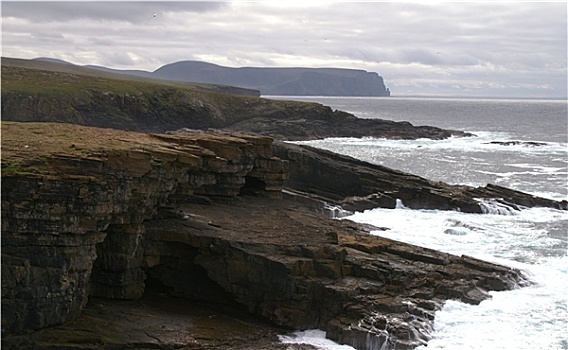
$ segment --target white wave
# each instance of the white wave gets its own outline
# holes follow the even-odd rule
[[[537,164],[519,163],[514,163],[510,164],[504,164],[506,165],[519,168],[531,169],[532,170],[537,170],[537,172],[530,172],[530,171],[527,173],[547,173],[551,174],[554,173],[558,173],[558,172],[566,174],[566,173],[568,169],[565,167],[558,167],[542,166]],[[566,159],[563,161],[567,161]]]
[[[402,200],[401,200],[397,198],[396,201],[395,208],[398,209],[409,209],[403,204]]]
[[[518,208],[513,207],[509,205],[502,203],[500,201],[493,199],[477,199],[477,201],[481,207],[482,213],[486,214],[505,215],[518,215],[519,213]]]
[[[555,192],[543,191],[531,191],[530,194],[538,197],[547,198],[558,201],[567,200],[568,202],[568,195],[560,193]],[[552,181],[558,179],[554,178],[552,179],[548,179]]]
[[[423,138],[415,140],[396,140],[384,138],[365,137],[361,138],[328,138],[320,140],[302,141],[298,141],[293,143],[305,144],[328,149],[332,149],[341,146],[372,147],[407,149],[411,149],[438,150],[442,149],[457,150],[470,150],[474,149],[480,152],[492,152],[496,151],[507,152],[512,152],[533,153],[537,154],[544,153],[566,154],[568,151],[568,143],[558,142],[543,142],[539,140],[511,140],[512,135],[505,132],[473,131],[467,131],[477,136],[469,137],[452,137],[441,140],[435,140]],[[494,142],[509,142],[511,141],[519,141],[516,143],[507,145]],[[542,144],[538,146],[526,146],[532,142]]]
[[[436,181],[441,181],[451,184],[459,184],[477,187],[492,183],[529,193],[533,191],[544,192],[548,189],[554,189],[557,195],[547,195],[546,198],[563,199],[567,196],[568,156],[568,147],[566,143],[550,142],[543,146],[527,147],[516,145],[507,146],[490,144],[493,140],[506,139],[508,134],[500,132],[475,132],[480,136],[474,137],[454,137],[443,140],[420,139],[416,140],[394,140],[374,138],[332,138],[321,140],[300,142],[370,162],[417,175]]]
[[[353,214],[353,212],[344,209],[340,206],[336,206],[330,205],[326,203],[323,208],[322,211],[326,214],[331,218],[334,219],[338,219],[343,218],[349,216]]]
[[[537,284],[532,286],[504,292],[490,292],[492,298],[484,301],[479,305],[470,305],[455,301],[448,301],[444,306],[435,316],[433,337],[427,347],[418,347],[422,350],[461,349],[471,350],[478,349],[511,350],[566,349],[566,328],[568,324],[568,316],[565,291],[567,287],[566,278],[566,273],[547,266],[524,265],[533,272],[530,277],[537,278]],[[567,259],[562,259],[565,264]]]
[[[523,350],[544,349],[565,349],[568,323],[567,297],[568,283],[568,237],[558,238],[551,234],[551,228],[565,229],[568,221],[568,212],[545,208],[522,209],[515,215],[510,216],[466,213],[430,210],[392,209],[375,209],[353,214],[349,219],[378,226],[391,228],[390,230],[373,232],[378,235],[459,255],[465,254],[484,260],[519,269],[535,284],[531,286],[504,292],[491,292],[492,298],[476,306],[450,300],[435,316],[433,338],[427,346],[418,349],[467,349]]]
[[[278,337],[281,342],[285,344],[308,344],[316,347],[322,350],[357,350],[351,346],[345,345],[341,345],[326,338],[326,332],[321,330],[315,329],[310,330],[298,331],[293,333],[289,335],[279,335]]]

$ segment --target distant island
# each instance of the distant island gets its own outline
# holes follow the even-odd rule
[[[256,90],[262,95],[311,96],[390,96],[390,90],[385,86],[383,78],[376,73],[363,70],[335,68],[302,68],[298,67],[280,68],[247,67],[237,68],[227,67],[200,61],[181,61],[165,65],[152,72],[140,70],[119,70],[106,67],[90,65],[85,67],[116,73],[132,75],[141,77],[207,84],[218,84]],[[48,58],[39,58],[38,60],[55,61]],[[56,60],[61,64],[65,61]]]

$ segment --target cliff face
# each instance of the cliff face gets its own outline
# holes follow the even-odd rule
[[[234,197],[243,191],[277,197],[287,174],[286,162],[271,157],[271,139],[262,137],[222,138],[198,134],[193,137],[154,136],[105,130],[92,134],[90,129],[60,125],[25,125],[21,130],[18,124],[3,123],[2,224],[2,329],[8,333],[20,333],[64,322],[77,316],[87,300],[89,285],[92,294],[115,298],[137,298],[143,293],[145,276],[141,269],[142,249],[138,249],[144,233],[144,221],[154,216],[172,200],[204,196]],[[106,136],[124,145],[110,150]],[[73,135],[72,140],[53,140],[65,133]]]
[[[145,132],[163,132],[185,128],[205,130],[211,128],[265,135],[280,139],[301,140],[330,137],[359,137],[366,136],[414,139],[423,137],[441,139],[454,135],[459,136],[470,135],[463,132],[423,126],[416,127],[406,122],[398,122],[376,119],[360,119],[346,112],[334,111],[329,107],[320,104],[291,101],[282,101],[202,91],[200,87],[192,88],[126,80],[119,76],[113,78],[85,75],[81,72],[70,72],[29,68],[24,65],[2,65],[2,119],[6,121],[33,122],[62,122],[88,126],[104,127]]]
[[[2,123],[2,344],[12,348],[56,348],[61,345],[96,349],[102,342],[114,348],[165,346],[159,331],[143,337],[143,346],[126,331],[112,331],[105,327],[90,329],[88,338],[72,338],[72,328],[45,329],[78,318],[90,297],[135,301],[145,294],[148,286],[158,286],[179,297],[244,308],[247,312],[285,328],[323,328],[332,339],[363,349],[375,349],[385,345],[407,350],[427,342],[435,311],[449,298],[476,304],[488,297],[487,290],[504,290],[526,283],[519,271],[467,257],[458,257],[369,235],[368,229],[347,220],[329,220],[319,191],[304,193],[282,190],[287,179],[306,163],[288,155],[291,163],[274,156],[272,139],[268,137],[203,133],[167,134],[147,134],[56,124]],[[177,331],[176,345],[187,341],[196,346],[189,326]],[[386,175],[395,186],[408,176],[394,172]],[[352,179],[355,188],[370,179]]]
[[[304,96],[308,95],[321,96],[389,96],[390,92],[385,86],[383,78],[376,73],[360,70],[332,68],[262,68],[258,67],[230,68],[203,62],[191,61],[183,61],[166,65],[153,72],[152,76],[168,79],[182,81],[233,85],[259,90],[262,95],[289,95]]]

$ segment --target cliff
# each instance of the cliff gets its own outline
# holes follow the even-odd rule
[[[86,68],[119,75],[167,81],[175,81],[184,82],[196,85],[206,90],[256,96],[266,95],[327,96],[390,96],[390,90],[385,87],[383,78],[376,73],[353,69],[331,68],[312,68],[290,67],[286,68],[248,67],[233,68],[200,61],[183,61],[167,64],[152,72],[141,70],[123,70],[94,65],[78,66],[62,60],[47,58],[36,58],[34,62],[63,64],[76,69]]]
[[[121,75],[106,73],[98,75],[61,64],[40,61],[41,67],[24,60],[12,60],[3,58],[2,65],[1,113],[3,121],[35,122],[62,122],[88,126],[103,127],[146,132],[162,132],[184,128],[207,130],[211,128],[236,131],[252,134],[260,134],[287,140],[301,140],[331,137],[357,137],[368,136],[413,139],[424,137],[438,139],[446,138],[452,135],[468,136],[462,132],[424,126],[414,126],[406,122],[396,122],[378,119],[360,119],[348,113],[333,110],[329,107],[320,104],[291,101],[279,101],[248,96],[242,96],[213,92],[194,87],[128,79]]]
[[[301,182],[297,176],[309,164],[328,166],[333,162],[320,155],[299,157],[303,148],[274,145],[271,137],[194,131],[181,134],[148,134],[63,124],[2,122],[2,344],[13,349],[177,348],[182,347],[256,348],[278,347],[274,329],[245,339],[237,337],[230,342],[225,334],[207,335],[207,325],[223,326],[223,322],[204,323],[180,312],[186,300],[205,302],[225,311],[234,308],[281,328],[323,328],[331,339],[363,349],[376,349],[382,346],[410,349],[427,342],[435,313],[448,298],[476,304],[489,296],[486,291],[510,289],[527,283],[519,271],[464,256],[460,257],[369,235],[368,228],[346,220],[329,219],[321,190],[309,191],[317,177]],[[387,171],[379,178],[351,178],[353,187],[375,190],[388,178],[390,195],[409,192],[408,174]],[[422,202],[450,209],[448,190],[457,195],[461,187],[438,186],[437,202],[420,195],[414,196],[417,207]],[[156,308],[157,297],[149,292],[153,288],[179,298],[175,308]],[[479,189],[476,195],[493,199],[494,192]],[[337,168],[353,166],[347,160],[335,159]],[[343,189],[334,194],[328,190],[326,198],[342,199]],[[414,193],[422,193],[420,179]],[[224,339],[230,343],[215,343],[215,339]]]
[[[390,92],[385,86],[383,78],[376,73],[352,69],[328,68],[300,68],[296,67],[284,68],[271,68],[249,67],[236,68],[226,67],[204,62],[194,61],[182,61],[169,64],[161,67],[151,74],[156,77],[180,81],[220,84],[239,86],[259,90],[262,95],[333,96],[390,96]]]

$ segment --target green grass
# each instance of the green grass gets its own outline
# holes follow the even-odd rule
[[[72,65],[32,60],[15,59],[2,57],[2,89],[10,91],[26,91],[34,93],[66,92],[73,93],[78,89],[99,89],[103,90],[114,89],[118,91],[134,93],[148,90],[157,86],[213,92],[217,92],[227,86],[213,84],[184,82],[180,82],[168,80],[142,77],[131,75],[114,73]]]

